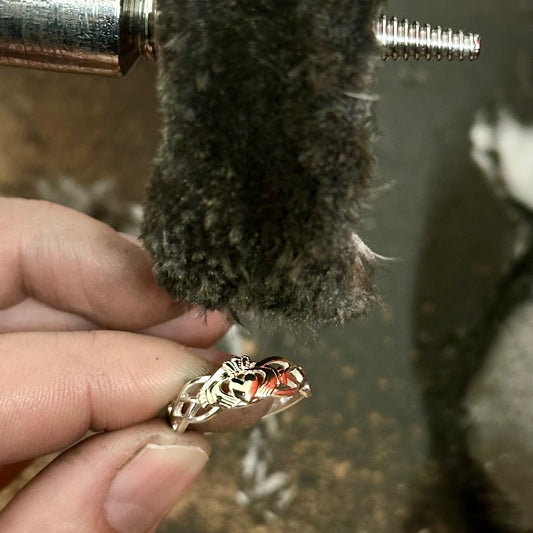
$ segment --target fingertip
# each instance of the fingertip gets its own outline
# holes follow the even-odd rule
[[[0,514],[0,531],[74,531],[78,533],[109,532],[124,532],[133,533],[151,531],[194,482],[207,464],[209,456],[209,445],[203,436],[193,432],[183,435],[174,434],[162,421],[153,421],[144,424],[93,436],[81,442],[58,457],[24,488],[6,507]]]
[[[199,356],[208,361],[218,366],[220,366],[226,361],[232,358],[234,356],[227,352],[218,350],[192,347],[187,347],[187,350],[192,353]]]
[[[198,307],[192,307],[170,320],[162,323],[142,330],[141,333],[163,338],[174,341],[187,346],[193,346],[199,348],[207,348],[213,345],[225,335],[232,325],[224,313],[217,311],[205,311]]]
[[[204,445],[198,445],[199,435],[189,435],[177,436],[164,443],[150,442],[137,452],[118,472],[111,482],[103,507],[108,523],[120,533],[131,533],[147,531],[159,524],[172,506],[178,501],[194,482],[207,464],[209,456]]]
[[[58,310],[78,315],[100,326],[115,329],[137,330],[170,319],[180,312],[171,298],[155,281],[152,271],[152,260],[145,250],[109,226],[88,216],[65,207],[42,201],[26,202],[10,199],[5,206],[9,213],[2,212],[5,222],[3,246],[5,253],[4,261],[7,266],[1,273],[2,286],[9,289],[0,292],[0,306],[5,307],[17,304],[25,298],[30,297]]]

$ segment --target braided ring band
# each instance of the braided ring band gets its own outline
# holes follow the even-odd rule
[[[285,359],[271,356],[258,362],[251,361],[248,356],[239,356],[226,361],[214,374],[199,377],[189,381],[183,388],[178,396],[167,407],[170,424],[174,430],[180,433],[184,432],[190,424],[198,424],[210,420],[223,409],[241,408],[267,398],[272,398],[272,405],[265,416],[277,413],[310,396],[311,390],[302,368]]]

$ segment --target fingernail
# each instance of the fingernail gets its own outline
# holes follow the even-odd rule
[[[111,483],[104,506],[109,524],[121,533],[130,533],[145,532],[159,523],[170,509],[181,497],[196,479],[208,461],[208,454],[202,449],[193,445],[170,445],[148,444],[120,469]]]

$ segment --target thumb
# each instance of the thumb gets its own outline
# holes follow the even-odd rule
[[[62,454],[26,486],[0,514],[0,532],[15,533],[42,531],[89,533],[132,533],[153,531],[171,508],[182,496],[202,471],[208,460],[209,447],[204,437],[193,432],[180,435],[173,432],[160,421],[153,421],[148,423],[91,437]]]

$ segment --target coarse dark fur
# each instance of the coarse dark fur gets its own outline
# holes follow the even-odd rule
[[[369,145],[372,129],[372,98],[368,95],[373,67],[377,58],[372,27],[379,1],[362,0],[159,0],[158,43],[159,94],[163,121],[162,139],[146,203],[143,237],[145,245],[154,258],[156,278],[175,299],[186,299],[207,309],[227,310],[239,317],[248,312],[264,317],[278,316],[293,323],[316,325],[340,323],[363,312],[374,296],[366,270],[371,267],[373,255],[355,235],[359,201],[373,169]]]

